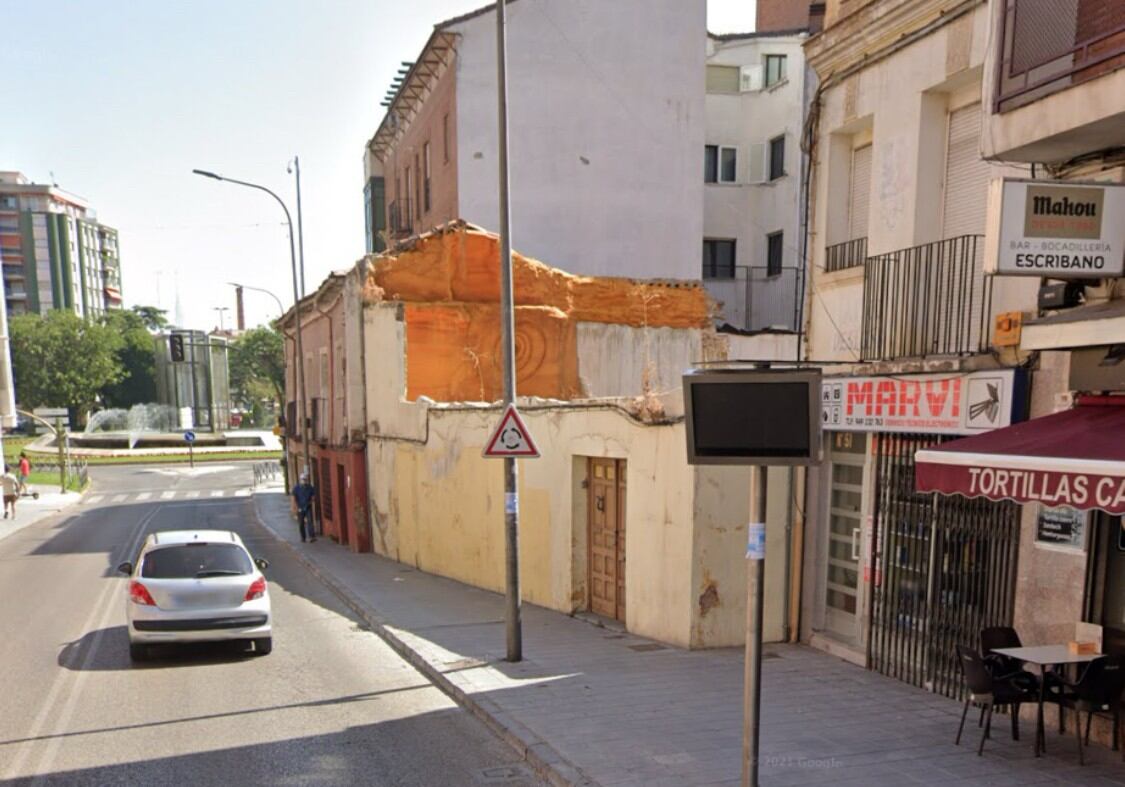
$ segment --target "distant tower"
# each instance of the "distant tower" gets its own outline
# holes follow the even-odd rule
[[[240,285],[236,285],[236,326],[238,331],[241,332],[245,330],[244,299],[243,296],[243,287]]]

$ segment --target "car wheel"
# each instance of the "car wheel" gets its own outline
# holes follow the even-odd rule
[[[131,662],[139,662],[148,660],[149,653],[147,645],[130,643],[129,649]]]
[[[263,656],[270,654],[272,650],[272,637],[254,638],[254,651],[256,655]]]

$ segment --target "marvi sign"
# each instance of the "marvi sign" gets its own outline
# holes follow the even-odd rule
[[[971,434],[1007,426],[1024,418],[1022,403],[1027,377],[1021,370],[1006,369],[968,373],[868,377],[827,378],[821,383],[823,429],[838,431],[929,433],[934,434]]]

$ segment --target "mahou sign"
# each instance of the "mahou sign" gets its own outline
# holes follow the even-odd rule
[[[825,378],[821,388],[823,428],[834,431],[899,432],[942,434],[972,434],[1006,426],[1023,417],[1022,408],[1018,410],[1013,405],[1021,401],[1026,379],[1022,371],[1009,369],[966,373],[868,377]]]
[[[985,269],[999,274],[1045,276],[1053,278],[1104,278],[1121,276],[1125,265],[1125,188],[1122,184],[1014,179],[993,180],[992,208],[999,206],[999,227],[995,245],[986,250]]]

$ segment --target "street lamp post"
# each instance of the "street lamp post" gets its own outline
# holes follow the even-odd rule
[[[218,312],[220,325],[219,326],[220,332],[225,332],[224,313],[229,310],[229,307],[211,307]]]
[[[305,472],[311,472],[311,462],[309,452],[309,442],[306,389],[301,324],[297,259],[295,247],[293,226],[290,212],[282,199],[272,191],[263,186],[248,182],[225,177],[208,171],[193,169],[193,173],[205,177],[244,186],[264,192],[274,198],[284,211],[289,229],[289,234],[294,302],[296,350],[296,359],[298,407],[305,467]]]

